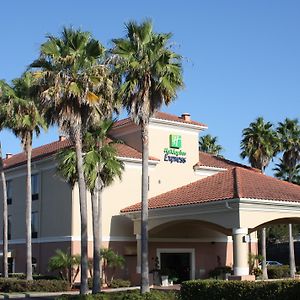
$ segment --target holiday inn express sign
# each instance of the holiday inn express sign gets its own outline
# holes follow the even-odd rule
[[[180,135],[175,135],[171,134],[169,137],[169,148],[164,148],[164,161],[168,161],[171,163],[175,162],[178,163],[186,163],[186,152],[185,152],[181,150],[182,144],[182,140]]]

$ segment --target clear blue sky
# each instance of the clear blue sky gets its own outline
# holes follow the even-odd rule
[[[242,1],[238,0],[176,1],[143,1],[131,0],[127,1],[65,0],[24,1],[8,0],[1,4],[0,30],[1,34],[0,61],[0,79],[10,80],[19,76],[38,54],[40,45],[45,39],[46,34],[59,34],[63,26],[71,25],[89,31],[107,47],[111,45],[110,40],[124,35],[124,23],[132,19],[139,21],[150,17],[153,21],[156,32],[172,32],[177,51],[184,56],[184,73],[185,89],[179,93],[177,100],[164,111],[179,114],[190,111],[193,119],[206,123],[209,127],[207,133],[218,136],[220,143],[225,149],[224,155],[231,160],[239,161],[241,133],[256,117],[263,116],[266,120],[276,123],[286,117],[295,118],[300,116],[300,2],[296,0]],[[15,153],[20,151],[20,142],[10,134],[5,132],[0,134],[4,153],[9,152]],[[55,129],[50,129],[47,134],[35,140],[34,145],[40,145],[57,139],[58,134]]]

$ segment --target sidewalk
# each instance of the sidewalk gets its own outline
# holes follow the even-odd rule
[[[79,294],[79,292],[77,291],[68,291],[64,292],[34,292],[16,293],[0,293],[0,299],[11,299],[37,298],[53,298],[62,295],[62,294],[75,295]]]
[[[66,291],[64,292],[36,292],[14,293],[0,293],[0,300],[3,299],[23,299],[28,298],[43,299],[53,299],[61,295],[78,295],[80,291]],[[102,290],[102,292],[106,293],[123,291],[139,289],[141,288],[138,286],[133,286],[135,287],[114,288],[107,288]],[[180,285],[175,285],[175,284],[171,286],[162,287],[164,286],[155,286],[151,287],[151,289],[160,290],[180,290]],[[88,292],[91,293],[91,290]]]
[[[0,299],[15,299],[34,298],[54,298],[61,295],[78,295],[80,291],[66,291],[64,292],[35,292],[15,293],[0,293]],[[130,290],[138,289],[141,287],[135,286],[137,287],[118,288],[110,289],[110,288],[102,290],[102,292],[114,292]],[[91,290],[88,292],[91,293]]]

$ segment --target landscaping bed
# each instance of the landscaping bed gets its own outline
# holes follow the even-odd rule
[[[152,291],[148,293],[141,295],[139,290],[135,290],[131,291],[117,292],[102,293],[94,295],[90,294],[86,295],[63,295],[56,298],[56,299],[61,300],[94,300],[92,299],[99,300],[175,300],[180,299],[179,296],[178,292],[170,291]]]
[[[4,293],[15,292],[61,292],[70,290],[69,284],[65,281],[61,280],[35,280],[29,281],[21,279],[11,278],[6,279],[2,278],[0,278],[0,292],[6,292]]]
[[[300,300],[300,281],[292,280],[281,280],[269,282],[263,281],[259,282],[239,281],[229,281],[207,280],[194,280],[192,281],[187,281],[182,283],[180,294],[182,300],[241,300],[239,299],[248,300],[266,300],[270,299],[275,300]]]

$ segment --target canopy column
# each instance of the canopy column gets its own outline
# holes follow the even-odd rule
[[[249,254],[248,237],[248,228],[233,228],[232,232],[233,242],[233,254],[234,272],[234,276],[245,276],[249,275],[249,267],[248,258]]]
[[[140,274],[141,272],[141,238],[140,234],[136,234],[137,248],[137,258],[136,273]]]

